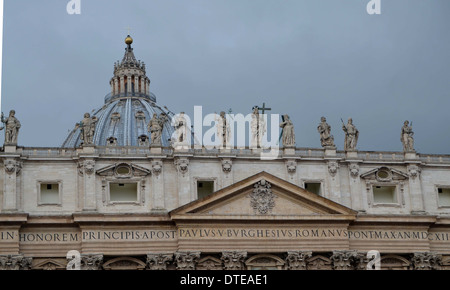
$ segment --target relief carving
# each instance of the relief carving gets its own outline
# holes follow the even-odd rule
[[[222,161],[222,169],[224,173],[230,173],[232,169],[232,161],[227,159],[223,160]]]
[[[254,189],[250,195],[249,193],[249,198],[251,199],[250,203],[252,208],[254,209],[255,213],[264,214],[270,214],[275,205],[275,199],[277,196],[272,192],[270,183],[263,179],[254,185]]]
[[[82,254],[81,257],[81,270],[101,270],[103,263],[103,255],[101,254]]]
[[[198,264],[196,268],[198,270],[223,270],[222,263],[222,261],[216,258],[211,256],[209,256],[202,258],[198,263]]]
[[[286,269],[289,270],[306,270],[307,268],[307,259],[308,259],[312,256],[312,252],[310,251],[289,251],[285,260],[286,260]]]
[[[332,270],[332,265],[331,267],[332,261],[329,259],[321,255],[316,255],[308,259],[308,263],[307,268],[309,270]]]
[[[356,178],[359,176],[359,166],[360,165],[352,163],[354,164],[350,164],[349,169],[351,177]]]
[[[28,257],[24,257],[23,255],[3,255],[1,256],[0,257],[0,270],[28,270],[31,268],[32,258]]]
[[[146,261],[148,269],[153,270],[165,270],[167,269],[167,265],[173,260],[173,254],[171,253],[151,253],[147,254],[147,261]]]
[[[22,162],[10,159],[9,160],[5,160],[4,163],[5,172],[10,175],[14,174],[15,172],[17,175],[21,172],[22,166]]]
[[[247,256],[247,252],[245,251],[223,251],[222,254],[221,260],[223,261],[225,270],[244,270],[245,268],[244,260]]]
[[[287,162],[286,160],[286,165],[288,173],[290,174],[294,174],[296,172],[297,166],[297,162],[294,160],[288,160]]]
[[[331,259],[333,262],[333,268],[336,270],[353,270],[354,266],[353,265],[357,256],[357,252],[355,251],[347,251],[343,250],[345,251],[333,251],[333,256],[332,254]]]
[[[412,165],[408,166],[408,173],[410,177],[414,179],[420,175],[421,169],[416,165]]]
[[[162,167],[163,165],[161,161],[153,161],[152,164],[152,171],[155,176],[159,176],[162,171]]]
[[[334,177],[337,173],[339,166],[339,164],[335,161],[330,161],[328,164],[328,170],[331,176]]]
[[[196,269],[196,265],[200,256],[200,252],[191,252],[187,251],[189,252],[177,252],[175,253],[175,257],[176,269],[179,270],[194,270]]]
[[[412,261],[415,270],[436,270],[440,269],[441,264],[442,260],[442,255],[430,252],[417,252],[413,254]]]
[[[88,175],[92,175],[95,171],[95,161],[91,160],[86,160],[78,163],[78,170],[80,175],[84,175],[85,173]]]
[[[189,160],[186,158],[180,158],[175,160],[175,165],[177,169],[183,176],[188,172]]]

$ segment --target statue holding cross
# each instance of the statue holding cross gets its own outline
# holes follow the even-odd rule
[[[262,139],[264,135],[266,132],[266,123],[264,118],[264,112],[267,110],[272,110],[269,108],[265,108],[265,103],[263,103],[263,107],[261,110],[258,106],[254,106],[253,109],[251,125],[252,140],[251,141],[251,148],[261,148],[262,146]],[[263,114],[259,114],[260,109],[263,113]]]
[[[266,108],[265,106],[265,104],[264,102],[262,108],[258,107],[260,106],[254,106],[253,109],[254,111],[256,107],[258,110],[258,112],[261,111],[263,116],[265,113],[265,111],[269,111],[273,109],[269,108]]]

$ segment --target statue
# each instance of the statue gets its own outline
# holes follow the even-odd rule
[[[266,132],[266,126],[263,114],[262,117],[259,113],[259,109],[256,105],[253,109],[251,125],[252,138],[251,143],[251,147],[254,148],[258,148],[262,147],[262,138]]]
[[[5,126],[1,128],[0,129],[1,130],[5,129],[5,145],[17,145],[18,134],[21,127],[21,125],[19,121],[15,116],[15,111],[11,110],[9,114],[9,117],[5,119],[3,112],[1,115],[1,122],[5,124]]]
[[[325,117],[321,117],[321,122],[318,127],[318,131],[320,135],[320,138],[322,147],[335,147],[334,141],[334,137],[331,134],[331,126],[326,123],[326,119]]]
[[[154,113],[153,116],[148,125],[148,130],[151,134],[151,145],[154,146],[160,146],[162,145],[161,141],[162,133],[166,119],[167,118],[165,114],[166,113],[163,113],[158,117],[156,113]]]
[[[85,142],[82,144],[87,145],[92,145],[93,143],[93,136],[94,138],[96,124],[98,120],[95,116],[91,117],[89,113],[85,113],[84,115],[84,119],[80,122],[81,134],[81,139]]]
[[[403,151],[406,152],[414,152],[414,138],[413,140],[414,133],[412,130],[412,122],[410,127],[409,122],[410,121],[405,121],[403,126],[401,130],[401,141],[403,144]]]
[[[342,128],[345,133],[345,137],[344,150],[347,151],[352,151],[356,150],[356,146],[358,141],[359,136],[359,132],[355,126],[353,125],[352,118],[349,118],[346,126],[343,122],[342,127]]]
[[[293,124],[288,115],[284,115],[283,117],[282,115],[283,121],[280,125],[282,129],[282,142],[284,147],[287,148],[291,147],[295,147],[295,133]]]
[[[180,112],[180,114],[179,115],[174,117],[173,121],[173,125],[175,129],[175,132],[176,138],[173,142],[173,146],[177,147],[178,146],[185,146],[189,144],[187,124],[186,118],[184,116],[185,112]]]
[[[226,114],[223,110],[220,114],[219,118],[216,118],[217,126],[217,135],[221,141],[220,146],[224,148],[229,147],[230,143],[230,134],[231,130],[226,118]]]

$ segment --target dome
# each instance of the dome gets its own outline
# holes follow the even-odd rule
[[[173,115],[167,108],[164,109],[156,104],[156,96],[149,91],[150,81],[145,72],[145,65],[143,62],[136,60],[131,43],[127,43],[127,47],[122,62],[116,62],[114,65],[114,75],[110,82],[112,92],[105,97],[105,103],[103,107],[93,111],[91,115],[97,119],[93,140],[93,144],[97,146],[148,146],[151,139],[150,133],[147,130],[147,126],[154,114],[160,115],[164,113],[169,117],[165,123],[161,138],[162,146],[169,146],[174,129],[171,125],[170,116]],[[82,146],[81,134],[81,130],[78,122],[69,134],[61,147],[68,148],[72,148]]]
[[[147,130],[148,123],[155,113],[159,116],[162,112],[169,116],[170,112],[160,107],[148,97],[126,97],[124,98],[116,98],[111,100],[100,109],[96,110],[91,115],[97,118],[97,122],[93,141],[96,146],[149,146],[150,134]],[[82,142],[80,137],[81,131],[77,123],[74,129],[65,140],[62,147],[68,148],[79,147]],[[171,137],[174,131],[169,118],[164,127],[161,140],[164,147],[169,146]]]

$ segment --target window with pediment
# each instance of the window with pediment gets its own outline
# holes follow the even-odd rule
[[[370,207],[404,207],[404,189],[405,183],[409,177],[408,174],[393,168],[383,166],[378,168],[373,169],[365,173],[361,174],[361,178],[365,181],[367,194],[368,194],[368,203]]]

